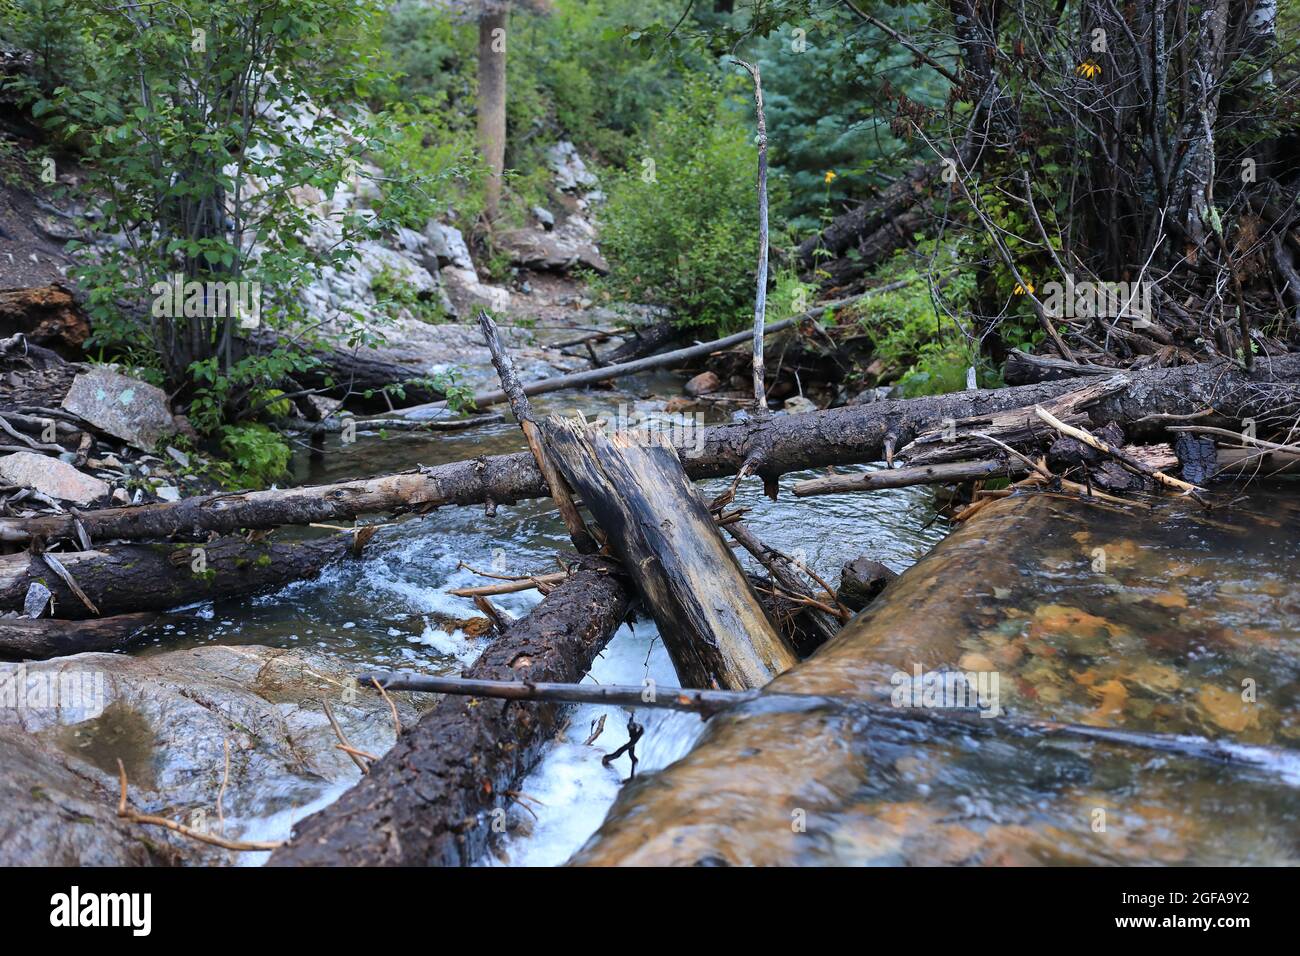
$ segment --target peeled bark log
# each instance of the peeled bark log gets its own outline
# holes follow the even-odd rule
[[[452,463],[399,474],[319,486],[196,497],[176,502],[82,512],[78,517],[92,539],[148,539],[350,519],[367,513],[421,511],[448,504],[508,503],[547,495],[545,483],[529,452]],[[770,482],[791,471],[881,460],[887,440],[896,449],[947,418],[960,419],[1044,403],[1079,387],[1078,381],[1063,381],[856,405],[797,415],[779,415],[704,428],[698,449],[683,450],[682,459],[687,475],[696,480],[737,473],[743,465]],[[1265,417],[1297,402],[1300,377],[1300,352],[1261,360],[1250,374],[1227,362],[1121,373],[1128,385],[1089,408],[1093,422],[1132,423],[1153,414],[1191,414],[1213,406],[1223,417]],[[27,541],[34,534],[50,539],[75,535],[72,516],[0,519],[0,541]]]
[[[532,768],[545,744],[559,728],[564,711],[561,705],[503,706],[465,698],[446,697],[400,737],[392,749],[371,767],[369,773],[332,805],[298,823],[292,841],[271,855],[270,866],[472,865],[487,848],[492,831],[490,811],[505,804],[507,791]],[[585,566],[548,595],[542,603],[493,643],[464,675],[471,679],[553,682],[578,682],[623,620],[630,600],[624,584],[589,560]]]
[[[130,645],[143,629],[158,619],[154,613],[134,613],[76,622],[46,618],[33,620],[29,618],[0,619],[0,660],[39,660],[81,653],[115,651]]]
[[[162,544],[112,545],[98,551],[62,552],[53,555],[103,616],[142,611],[161,611],[201,601],[236,598],[278,588],[292,581],[316,575],[329,564],[347,555],[354,545],[352,533],[309,541],[249,542],[234,537],[201,544],[179,546]],[[38,554],[22,553],[0,557],[0,611],[21,609],[29,586],[38,581],[53,593],[56,618],[81,619],[97,617]]]
[[[619,557],[656,623],[682,686],[739,690],[762,685],[798,662],[794,651],[769,623],[739,564],[670,446],[632,444],[620,434],[610,439],[593,427],[553,417],[544,428],[548,453],[604,530],[610,550]]]

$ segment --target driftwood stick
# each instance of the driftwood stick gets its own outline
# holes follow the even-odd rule
[[[500,338],[496,324],[486,310],[479,310],[479,321],[495,367],[514,414],[522,430],[539,469],[555,502],[576,549],[582,554],[593,554],[600,550],[600,546],[587,529],[578,511],[567,483],[547,457],[540,429],[533,417],[528,399],[513,363]]]
[[[555,585],[565,580],[568,576],[567,572],[556,572],[539,575],[519,578],[497,584],[450,589],[447,593],[455,596],[464,597],[488,596],[520,592],[544,586]]]
[[[767,411],[765,387],[764,341],[766,300],[768,276],[769,236],[767,175],[768,171],[767,134],[760,69],[757,65],[738,59],[732,61],[747,71],[753,81],[757,128],[758,170],[757,177],[759,232],[759,250],[754,317],[752,373],[755,406],[759,412]]]
[[[978,461],[965,461],[892,469],[885,469],[864,473],[834,475],[795,483],[792,490],[797,497],[898,488],[926,484],[959,483],[997,477],[1014,477],[1024,473],[1027,467],[1019,460],[989,459]]]
[[[811,590],[788,566],[791,562],[780,552],[765,545],[743,522],[735,521],[723,526],[727,533],[744,547],[771,575],[774,582],[796,598],[815,602],[827,610],[814,610],[809,616],[812,628],[823,641],[828,640],[839,630],[839,624],[851,617],[849,610],[839,604],[833,592],[829,592],[834,608],[817,601]]]
[[[194,829],[167,818],[139,813],[128,806],[127,801],[128,780],[122,759],[118,759],[120,794],[117,816],[129,822],[144,825],[163,827],[188,838],[224,849],[241,852],[261,852],[272,851],[283,845],[280,841],[236,841]]]
[[[1112,729],[1001,714],[990,720],[973,710],[896,707],[857,697],[770,692],[759,689],[727,690],[651,686],[513,682],[385,673],[365,673],[358,678],[364,684],[376,682],[387,690],[421,692],[522,701],[543,701],[667,709],[696,713],[706,719],[729,709],[759,700],[778,706],[841,706],[863,710],[882,720],[923,721],[937,726],[990,735],[1067,737],[1219,762],[1256,765],[1274,770],[1285,765],[1300,780],[1300,754],[1278,748],[1248,746],[1198,737]]]

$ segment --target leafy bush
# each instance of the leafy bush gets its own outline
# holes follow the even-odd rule
[[[663,112],[650,128],[644,149],[622,173],[611,177],[607,203],[601,214],[603,249],[612,266],[604,288],[617,297],[670,307],[679,322],[726,331],[743,325],[752,310],[757,250],[756,152],[749,127],[711,83],[693,79],[676,102]]]
[[[220,445],[228,460],[218,464],[218,478],[226,487],[258,487],[277,480],[286,474],[290,458],[291,450],[277,432],[262,424],[223,425],[220,430]]]

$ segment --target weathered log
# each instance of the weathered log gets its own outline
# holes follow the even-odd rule
[[[97,619],[74,621],[49,619],[11,618],[0,619],[0,660],[39,660],[81,653],[119,650],[131,644],[143,630],[159,617],[152,613],[132,613]]]
[[[1103,366],[1084,363],[1072,363],[1058,357],[1031,354],[1018,349],[1012,349],[1007,355],[1003,368],[1003,379],[1009,385],[1033,384],[1038,382],[1095,375],[1115,375],[1119,370]]]
[[[351,519],[369,513],[423,510],[448,504],[505,503],[546,496],[546,485],[529,452],[445,464],[404,473],[319,486],[195,497],[176,502],[81,512],[79,519],[92,539],[148,539]],[[692,480],[737,473],[742,467],[772,483],[785,472],[842,464],[867,463],[881,459],[886,446],[899,447],[945,420],[987,416],[1003,410],[1031,408],[1080,387],[1078,381],[1067,380],[842,407],[798,415],[779,415],[706,427],[696,448],[682,451],[683,465]],[[1158,432],[1163,423],[1138,424],[1150,415],[1187,415],[1213,406],[1223,418],[1262,417],[1297,401],[1300,378],[1300,352],[1260,360],[1251,374],[1226,361],[1122,373],[1127,386],[1090,407],[1092,421],[1132,423],[1135,436],[1145,427]],[[27,541],[34,534],[50,539],[75,535],[72,515],[34,518],[0,518],[0,541]],[[987,447],[974,457],[987,458]]]
[[[372,354],[373,350],[358,347],[353,349],[308,349],[307,353],[314,361],[310,368],[293,372],[290,377],[300,388],[311,390],[323,396],[342,399],[347,407],[369,413],[381,413],[395,409],[438,401],[444,398],[443,393],[427,384],[426,377],[417,368],[379,358]],[[259,332],[251,339],[258,348],[266,349],[285,345],[275,333]]]
[[[528,397],[560,390],[582,387],[649,370],[682,365],[692,360],[706,356],[715,351],[752,340],[752,332],[745,332],[616,365],[608,365],[527,383],[522,386],[523,394]],[[509,396],[504,389],[483,391],[474,395],[472,400],[475,407],[481,408],[509,401]],[[401,412],[402,416],[415,417],[443,411],[447,406],[445,401],[435,401],[428,404],[405,408]],[[766,331],[768,335],[807,319],[806,314],[771,324]]]
[[[605,365],[621,364],[652,355],[686,337],[686,331],[670,319],[666,319],[647,326],[632,326],[624,342],[609,352],[601,356],[601,362]]]
[[[1034,406],[1002,410],[986,416],[976,416],[948,422],[945,426],[919,435],[898,453],[913,467],[987,457],[990,446],[986,436],[991,436],[1014,447],[1019,447],[1051,433],[1035,412]],[[1127,387],[1129,380],[1124,376],[1113,376],[1108,378],[1083,384],[1073,382],[1074,388],[1044,403],[1052,414],[1070,423],[1087,422],[1087,410],[1109,395],[1113,395]]]
[[[800,497],[907,487],[923,484],[959,483],[996,477],[1016,477],[1024,473],[1026,466],[1017,460],[989,459],[987,460],[965,461],[882,470],[863,473],[834,475],[797,482],[792,489],[795,496]]]
[[[518,707],[485,706],[471,699],[447,697],[401,735],[390,752],[372,765],[369,773],[334,804],[298,823],[292,841],[271,855],[270,866],[379,865],[471,865],[487,848],[492,831],[490,811],[505,804],[508,790],[534,766],[543,746],[559,728],[564,712],[560,706]],[[629,605],[628,591],[615,575],[601,571],[593,560],[588,562],[484,652],[466,674],[471,679],[572,682],[580,680],[623,620]]]
[[[548,453],[604,531],[610,550],[620,559],[657,624],[680,681],[686,686],[737,689],[761,686],[796,663],[797,654],[769,623],[742,570],[683,469],[675,449],[664,445],[637,445],[618,432],[608,438],[595,427],[552,416],[544,428]]]
[[[574,502],[570,489],[547,455],[540,427],[533,417],[530,405],[512,360],[500,338],[496,325],[486,310],[480,310],[478,318],[497,373],[514,415],[523,432],[536,464],[546,483],[549,495],[555,502],[572,541],[579,553],[594,554],[601,548],[586,528]]]
[[[837,217],[820,233],[802,242],[797,248],[795,254],[800,265],[806,269],[817,268],[821,258],[838,258],[855,245],[862,236],[873,233],[905,213],[928,195],[942,167],[940,163],[916,165],[881,193],[876,200],[863,204]]]
[[[350,425],[359,432],[386,430],[409,432],[443,432],[467,430],[484,425],[502,423],[505,417],[498,413],[480,415],[415,421],[407,419],[383,418],[356,418],[332,416],[318,422],[312,422],[301,419],[289,419],[286,424],[293,429],[311,434],[339,434]]]
[[[312,576],[351,552],[355,535],[347,533],[306,541],[246,541],[235,536],[195,545],[139,544],[111,545],[98,550],[53,554],[103,616],[140,611],[161,611],[201,601],[236,598],[278,588],[290,582]],[[82,619],[96,616],[39,554],[25,553],[0,556],[0,611],[21,609],[30,584],[40,582],[54,595],[55,618]]]

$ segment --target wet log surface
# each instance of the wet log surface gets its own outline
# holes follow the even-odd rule
[[[295,580],[317,575],[325,566],[348,555],[354,546],[352,533],[305,541],[246,541],[235,536],[195,545],[143,544],[120,544],[93,551],[52,553],[98,610],[96,615],[68,586],[42,555],[23,553],[0,557],[0,611],[21,610],[30,584],[41,583],[54,594],[54,618],[83,619],[142,611],[161,611],[201,601],[244,597],[280,587]]]
[[[270,866],[471,865],[486,851],[492,834],[492,810],[505,807],[511,787],[528,772],[564,720],[561,705],[509,705],[461,697],[446,697],[401,735],[392,749],[371,767],[369,773],[332,805],[298,823],[291,842],[271,855]],[[580,570],[550,593],[527,617],[515,622],[464,674],[471,679],[559,682],[579,681],[625,617],[630,602],[627,586],[588,557]]]
[[[1294,749],[1298,731],[1292,702],[1300,681],[1294,653],[1297,609],[1290,597],[1300,565],[1300,509],[1290,496],[1255,492],[1236,510],[1207,515],[1189,499],[1163,499],[1156,515],[1045,494],[997,501],[906,572],[828,645],[762,690],[758,701],[712,719],[694,749],[671,766],[626,785],[602,826],[571,862],[588,865],[863,865],[1296,864],[1294,827],[1300,796],[1285,765],[1247,766],[1254,748]],[[1001,725],[998,715],[1069,722],[1117,733],[1168,733],[1229,755],[1226,766],[1172,757],[1153,762],[1122,742],[1064,746],[1032,739],[993,743],[889,721],[892,707],[964,709],[978,723]],[[982,703],[953,699],[917,674],[963,674],[963,682],[985,680]],[[780,694],[846,695],[886,705],[876,709],[780,703]],[[1242,676],[1269,673],[1269,692],[1243,696]],[[1106,810],[1106,831],[1095,829],[1098,808]],[[1232,747],[1248,748],[1234,764]]]
[[[74,621],[49,619],[11,618],[0,619],[0,660],[39,660],[88,652],[120,650],[134,642],[143,630],[158,619],[154,613],[132,613],[92,620]]]
[[[196,497],[173,503],[87,511],[79,517],[92,540],[161,538],[355,518],[366,513],[424,511],[442,505],[499,504],[546,496],[547,487],[529,451],[457,462],[399,474],[321,486]],[[743,466],[771,481],[787,472],[840,464],[867,463],[881,459],[887,440],[897,448],[946,419],[970,418],[1047,402],[1081,386],[1075,380],[1060,381],[850,406],[799,415],[768,416],[704,428],[698,449],[682,454],[686,473],[695,480],[737,473]],[[1300,370],[1300,352],[1258,362],[1252,374],[1224,362],[1123,373],[1127,386],[1089,406],[1091,421],[1130,423],[1153,414],[1191,414],[1213,406],[1224,417],[1268,416],[1296,401]],[[75,533],[71,516],[0,520],[0,540],[24,541],[33,535],[65,538]]]
[[[674,448],[660,445],[637,445],[619,433],[607,438],[598,428],[554,417],[543,427],[548,453],[596,519],[613,553],[619,558],[656,623],[682,686],[739,690],[762,686],[798,661],[795,652],[770,624],[744,573],[683,469]]]

